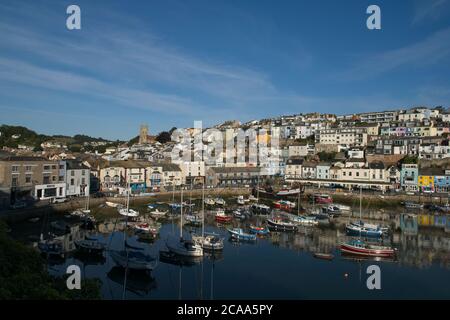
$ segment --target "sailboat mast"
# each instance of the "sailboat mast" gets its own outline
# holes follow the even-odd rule
[[[204,192],[205,188],[203,183],[202,190],[202,238],[204,238],[204,226],[205,220],[204,203]]]
[[[181,217],[180,222],[180,239],[182,239],[183,235],[182,236],[183,228],[183,190],[184,188],[182,184],[181,189],[181,200],[180,213]]]
[[[301,188],[299,188],[298,202],[297,206],[298,208],[297,212],[299,217],[300,213],[300,204],[301,192],[300,194]]]
[[[360,185],[360,224],[362,224],[362,185]],[[360,226],[360,238],[361,240],[362,232],[362,226]]]

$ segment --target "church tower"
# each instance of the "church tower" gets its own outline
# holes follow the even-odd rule
[[[139,140],[139,144],[145,144],[149,143],[148,138],[148,125],[141,125],[140,128]]]

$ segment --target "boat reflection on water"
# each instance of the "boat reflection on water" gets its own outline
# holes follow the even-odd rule
[[[170,251],[160,251],[159,260],[159,261],[164,263],[169,264],[180,266],[193,266],[201,263],[204,257],[200,256],[185,256],[177,255],[177,254]]]
[[[377,256],[378,257],[372,256],[359,256],[343,252],[341,254],[341,258],[345,260],[350,261],[358,262],[358,263],[366,261],[381,262],[398,262],[396,256],[385,257],[381,257]]]
[[[126,269],[116,266],[107,273],[107,278],[115,283],[125,287],[126,291],[131,292],[137,295],[141,296],[145,296],[149,294],[151,290],[157,288],[156,279],[152,277],[149,273],[145,272],[126,272]]]

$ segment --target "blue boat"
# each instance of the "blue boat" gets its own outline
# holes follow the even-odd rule
[[[379,238],[383,236],[386,232],[386,230],[379,227],[367,226],[366,224],[362,223],[351,223],[347,225],[346,226],[346,231],[349,236],[359,236],[364,237]]]
[[[235,228],[231,229],[228,229],[229,232],[232,238],[236,240],[251,241],[255,241],[256,239],[256,235],[254,234],[245,233],[242,228]]]

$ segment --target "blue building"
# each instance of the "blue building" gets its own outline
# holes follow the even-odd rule
[[[401,170],[400,173],[400,184],[403,190],[410,191],[417,191],[418,189],[418,179],[419,173],[417,164],[402,164]]]

